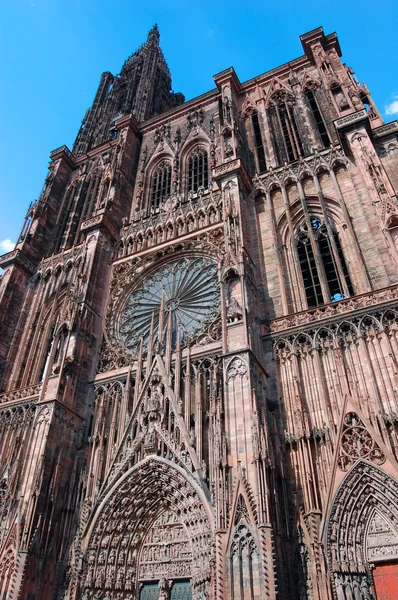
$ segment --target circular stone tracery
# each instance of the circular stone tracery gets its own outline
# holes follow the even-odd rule
[[[217,275],[217,265],[212,261],[205,258],[184,258],[167,264],[152,275],[148,276],[130,295],[121,313],[119,324],[119,334],[126,347],[131,350],[137,346],[142,338],[144,346],[147,346],[151,326],[152,316],[154,320],[154,339],[158,334],[161,318],[161,307],[164,306],[163,325],[163,340],[165,337],[171,314],[173,338],[173,346],[176,342],[177,332],[179,328],[182,343],[186,342],[186,337],[194,338],[204,332],[215,320],[219,314],[220,296]]]

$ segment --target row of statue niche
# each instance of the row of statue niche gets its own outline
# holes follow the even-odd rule
[[[374,600],[371,592],[369,583],[366,575],[347,575],[336,573],[334,577],[335,579],[335,585],[337,597],[338,600]]]
[[[144,579],[155,579],[160,576],[179,577],[186,577],[190,575],[191,570],[191,566],[189,562],[185,560],[179,560],[181,561],[149,563],[144,563],[140,565],[140,577]]]
[[[144,546],[141,555],[141,561],[146,562],[162,561],[168,559],[180,559],[189,560],[191,556],[189,546],[185,547],[187,543],[184,539],[184,546],[179,543],[174,543],[158,545]]]
[[[145,545],[159,542],[163,543],[167,538],[167,543],[172,542],[176,543],[177,542],[186,541],[186,536],[185,532],[183,528],[180,524],[174,527],[167,524],[161,525],[160,526],[156,523],[145,542]]]

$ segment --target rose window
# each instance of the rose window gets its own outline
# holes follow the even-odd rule
[[[382,451],[376,443],[356,413],[351,412],[344,416],[344,425],[341,440],[341,454],[338,459],[339,468],[344,471],[348,470],[352,464],[361,459],[369,460],[379,465],[383,464],[385,457]]]
[[[217,274],[217,266],[213,261],[203,258],[183,259],[169,263],[145,279],[140,286],[131,293],[122,311],[119,323],[119,334],[126,347],[131,350],[137,346],[142,338],[145,347],[148,342],[152,319],[154,319],[154,339],[156,340],[161,322],[163,322],[163,340],[165,340],[171,312],[173,346],[175,346],[178,330],[180,331],[181,343],[185,344],[188,338],[192,339],[205,332],[218,317],[220,308],[220,295]],[[164,310],[161,318],[161,308],[163,304]]]

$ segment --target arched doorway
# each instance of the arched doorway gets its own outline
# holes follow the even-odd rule
[[[95,599],[115,598],[149,600],[191,600],[192,596],[208,598],[211,584],[212,532],[212,517],[204,492],[191,476],[175,463],[161,457],[150,456],[128,471],[108,493],[92,519],[83,543],[84,565],[80,585],[80,594],[88,600]]]
[[[334,597],[340,600],[362,599],[367,600],[397,600],[398,560],[398,481],[380,468],[366,461],[359,461],[351,469],[339,487],[330,512],[327,531],[328,558],[331,572]]]

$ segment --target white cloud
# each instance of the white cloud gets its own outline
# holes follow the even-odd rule
[[[392,101],[387,105],[385,107],[385,111],[386,115],[393,115],[398,114],[398,96],[394,96]]]
[[[9,238],[7,238],[1,241],[0,242],[0,249],[5,252],[9,252],[13,250],[15,246],[15,242],[14,244]]]

